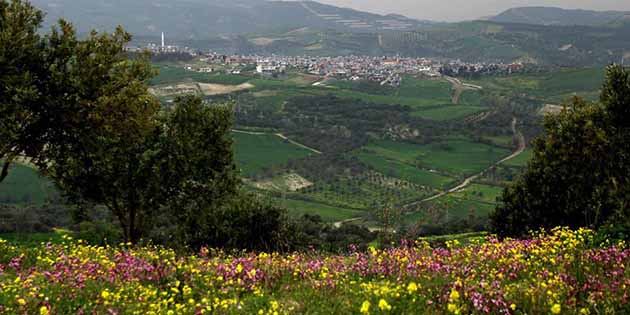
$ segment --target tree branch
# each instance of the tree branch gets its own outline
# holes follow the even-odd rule
[[[3,164],[2,170],[0,173],[0,183],[2,183],[2,182],[8,175],[9,168],[12,162],[12,159],[7,159]]]

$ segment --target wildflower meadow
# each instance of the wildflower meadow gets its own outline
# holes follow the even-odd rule
[[[42,244],[38,246],[19,246],[0,239],[0,314],[166,314],[449,314],[630,314],[630,252],[622,241],[599,247],[593,245],[594,232],[584,229],[575,231],[559,228],[548,232],[542,232],[526,240],[498,240],[492,237],[473,240],[465,244],[454,241],[448,242],[444,248],[433,248],[423,241],[402,243],[397,247],[385,249],[370,248],[364,252],[354,251],[341,255],[313,253],[280,254],[276,253],[244,253],[232,254],[206,249],[195,255],[182,256],[169,249],[148,246],[138,247],[125,244],[113,247],[92,246],[66,236],[61,244]]]

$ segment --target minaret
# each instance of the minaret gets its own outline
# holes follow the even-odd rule
[[[165,41],[164,32],[162,32],[161,37],[161,46],[164,50],[165,46]]]

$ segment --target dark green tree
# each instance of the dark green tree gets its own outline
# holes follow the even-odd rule
[[[38,151],[42,144],[35,135],[33,125],[37,124],[41,117],[31,110],[39,104],[41,99],[40,94],[43,85],[47,80],[47,69],[44,59],[43,51],[45,47],[44,41],[38,33],[38,29],[43,19],[43,14],[38,10],[26,2],[15,0],[10,1],[0,0],[0,163],[0,183],[8,175],[10,164],[22,154],[32,154]]]
[[[151,128],[154,113],[159,109],[159,103],[147,92],[146,81],[154,75],[146,54],[134,60],[128,60],[123,46],[130,41],[131,36],[119,28],[112,34],[90,33],[87,39],[79,41],[72,26],[63,20],[47,34],[40,36],[38,32],[43,14],[24,0],[0,1],[0,158],[3,162],[0,174],[0,181],[7,176],[11,163],[22,156],[35,164],[45,173],[63,174],[62,161],[89,153],[98,154],[90,144],[106,140],[112,145],[125,142],[130,143],[143,138]]]
[[[178,221],[170,224],[191,225],[201,223],[199,213],[202,209],[214,209],[232,198],[236,192],[238,181],[233,160],[231,136],[232,116],[231,107],[222,105],[204,106],[199,98],[189,97],[178,99],[174,108],[156,116],[151,131],[142,137],[112,140],[110,136],[88,139],[78,144],[72,155],[58,155],[47,168],[51,176],[73,200],[82,200],[105,205],[119,220],[125,240],[136,243],[154,227],[159,216],[171,212]],[[193,202],[197,207],[185,207]],[[195,233],[202,233],[206,230],[200,229]],[[79,149],[87,147],[84,153]]]
[[[533,142],[534,155],[525,172],[514,184],[506,188],[496,210],[491,216],[491,224],[494,232],[503,236],[521,236],[530,230],[560,226],[597,228],[611,223],[622,224],[630,219],[628,211],[630,207],[630,89],[629,72],[619,66],[609,66],[606,71],[606,78],[599,103],[588,103],[575,97],[560,114],[546,116],[544,125],[546,133]]]

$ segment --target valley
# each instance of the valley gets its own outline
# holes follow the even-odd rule
[[[405,75],[397,88],[366,82],[355,82],[308,75],[292,70],[279,77],[264,77],[250,70],[236,75],[227,73],[201,73],[185,70],[186,63],[163,63],[155,65],[160,74],[152,80],[152,90],[167,107],[177,96],[192,94],[201,96],[210,104],[219,101],[233,102],[236,121],[232,133],[236,162],[243,180],[243,188],[288,209],[291,216],[298,217],[304,214],[319,215],[326,222],[351,222],[374,228],[382,224],[381,211],[388,208],[401,209],[390,218],[404,225],[417,226],[461,223],[467,226],[463,231],[485,229],[486,216],[492,211],[503,188],[518,176],[531,154],[528,143],[540,133],[543,112],[552,104],[560,104],[575,94],[588,99],[597,95],[602,78],[600,69],[567,69],[546,73],[486,76],[470,78],[441,76]],[[17,204],[29,201],[44,202],[52,188],[43,180],[36,180],[38,184],[18,188],[25,191],[4,201]],[[209,93],[201,88],[205,85],[221,86],[222,93]],[[4,184],[17,188],[18,182],[10,178]],[[175,93],[164,93],[180,86],[186,86]],[[21,172],[31,172],[36,179],[35,171],[22,168]]]
[[[528,143],[540,132],[541,110],[550,103],[560,104],[572,95],[596,96],[602,79],[601,70],[569,69],[542,73],[467,77],[404,75],[398,88],[366,82],[355,82],[311,75],[307,77],[299,71],[288,69],[286,74],[276,77],[262,76],[253,71],[237,74],[202,74],[181,70],[185,64],[159,64],[160,75],[153,81],[158,84],[177,84],[181,82],[219,82],[236,87],[247,84],[250,88],[221,95],[210,95],[195,91],[210,103],[221,100],[233,101],[235,105],[236,125],[233,131],[235,153],[241,173],[246,178],[244,188],[287,208],[290,214],[296,217],[306,213],[319,215],[327,222],[351,222],[372,227],[381,225],[378,212],[387,207],[402,209],[395,219],[404,224],[437,224],[457,221],[484,222],[484,217],[493,209],[503,187],[517,176],[527,161],[529,155]]]

